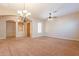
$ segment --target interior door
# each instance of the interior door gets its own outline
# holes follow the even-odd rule
[[[31,22],[27,23],[27,37],[30,37],[30,23]]]

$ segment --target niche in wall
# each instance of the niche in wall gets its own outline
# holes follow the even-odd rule
[[[23,23],[22,22],[18,22],[18,31],[21,32],[23,31]]]
[[[18,30],[19,32],[23,32],[23,27],[22,18],[21,15],[18,19]]]

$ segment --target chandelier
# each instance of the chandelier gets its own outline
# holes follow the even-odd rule
[[[26,22],[27,18],[28,17],[32,14],[31,13],[27,11],[25,7],[25,2],[24,5],[23,10],[19,10],[17,11],[18,15],[18,17],[21,17],[21,21],[24,22]]]

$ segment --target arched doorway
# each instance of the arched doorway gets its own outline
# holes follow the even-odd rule
[[[13,20],[10,20],[6,21],[6,38],[9,38],[16,37],[16,22],[12,21]]]

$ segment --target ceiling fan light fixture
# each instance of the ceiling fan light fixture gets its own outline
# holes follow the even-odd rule
[[[53,17],[49,16],[48,18],[51,19]]]
[[[52,20],[52,18],[48,18],[48,20]]]
[[[49,13],[49,15],[48,20],[52,20],[52,16],[51,15],[53,14]]]
[[[57,18],[55,15],[53,18]]]

